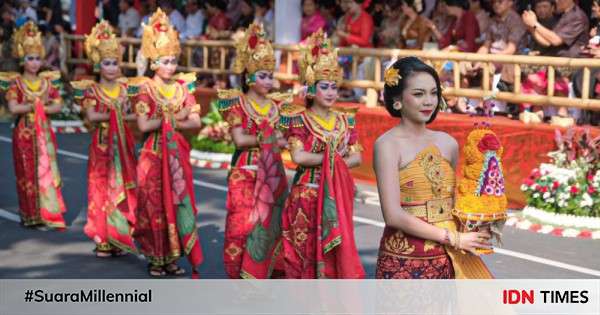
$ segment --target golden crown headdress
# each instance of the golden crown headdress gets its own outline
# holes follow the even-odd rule
[[[120,60],[121,56],[119,43],[110,24],[106,21],[101,21],[93,27],[89,35],[86,35],[84,46],[85,52],[89,59],[93,62],[95,70],[102,59],[112,58]]]
[[[274,72],[275,64],[275,60],[273,48],[271,42],[267,39],[267,35],[262,24],[252,23],[247,29],[242,37],[235,43],[236,51],[236,58],[234,66],[234,71],[237,73],[241,73],[245,70],[250,74],[263,70]]]
[[[29,21],[22,26],[16,30],[13,36],[13,56],[18,58],[22,58],[30,54],[38,54],[42,59],[45,55],[45,51],[42,40],[41,33],[35,23],[31,21]]]
[[[164,56],[178,56],[181,52],[179,40],[177,32],[171,24],[167,15],[159,8],[150,18],[148,24],[143,26],[143,30],[141,50],[144,57],[154,60]]]
[[[321,80],[325,80],[334,81],[340,83],[343,77],[343,71],[338,62],[337,50],[333,46],[330,39],[328,39],[321,29],[314,33],[307,38],[305,44],[301,48],[301,58],[299,63],[300,69],[300,75],[301,81],[310,86]]]

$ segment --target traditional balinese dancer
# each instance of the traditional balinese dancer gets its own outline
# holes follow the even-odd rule
[[[3,89],[7,89],[6,96],[10,112],[16,117],[15,126],[13,130],[13,154],[21,220],[21,224],[27,227],[64,229],[66,227],[63,215],[66,211],[61,189],[62,184],[57,163],[57,148],[55,136],[47,114],[54,114],[60,112],[63,105],[63,101],[60,95],[60,73],[56,71],[39,73],[45,54],[44,46],[37,25],[32,22],[28,22],[15,31],[13,39],[13,55],[19,59],[23,69],[23,73],[0,73],[0,85]]]

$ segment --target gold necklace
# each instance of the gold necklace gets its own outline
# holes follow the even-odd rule
[[[119,97],[120,93],[120,86],[117,84],[116,84],[111,88],[105,86],[101,84],[100,83],[100,87],[104,94],[108,96],[111,99],[115,99]]]
[[[29,90],[33,92],[37,92],[40,88],[42,79],[37,79],[37,80],[33,82],[24,77],[23,76],[23,81]]]
[[[161,95],[168,99],[174,98],[173,97],[175,93],[176,89],[176,88],[175,84],[160,84],[159,86],[158,84],[158,89]],[[166,90],[165,88],[166,86]]]
[[[264,104],[259,104],[258,102],[251,98],[249,98],[251,104],[253,108],[258,114],[262,116],[266,116],[269,112],[271,108],[271,101],[269,100]]]
[[[318,114],[311,110],[309,112],[312,118],[323,128],[328,131],[332,131],[334,129],[336,120],[336,116],[335,115],[331,115],[328,119],[323,118]]]

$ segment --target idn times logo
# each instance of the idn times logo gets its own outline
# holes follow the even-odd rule
[[[506,289],[502,291],[502,300],[503,304],[533,304],[537,303],[550,304],[586,304],[589,300],[588,296],[589,292],[588,290],[537,290],[528,290]]]

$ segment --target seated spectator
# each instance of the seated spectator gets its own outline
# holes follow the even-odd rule
[[[243,0],[239,2],[240,13],[239,17],[235,21],[232,28],[233,31],[237,31],[244,30],[253,22],[254,18],[254,10],[253,5],[251,0]]]
[[[518,14],[514,9],[514,0],[493,0],[493,9],[495,14],[490,24],[487,32],[485,36],[486,39],[482,46],[479,48],[478,53],[487,54],[495,54],[512,55],[517,54],[524,47],[525,39],[524,37],[527,31],[526,27]],[[514,81],[514,75],[511,67],[504,67],[498,65],[502,72],[502,79],[504,82],[511,83]]]
[[[454,17],[454,21],[450,25],[449,29],[444,34],[439,31],[434,23],[429,23],[429,26],[434,36],[438,41],[438,45],[440,49],[451,50],[457,50],[463,52],[476,52],[478,48],[476,41],[480,34],[479,27],[477,19],[473,13],[469,11],[469,2],[466,0],[443,0],[447,11],[450,16]]]
[[[493,12],[492,8],[488,7],[489,3],[485,0],[469,0],[470,10],[476,17],[478,22],[480,33],[480,37],[478,40],[478,44],[482,44],[485,40],[485,35],[489,26],[491,22],[490,13]]]
[[[391,0],[385,2],[384,9],[384,17],[380,27],[375,30],[375,39],[377,47],[394,48],[398,48],[402,47],[401,28],[403,20],[402,13],[400,6],[403,0]]]
[[[120,11],[119,8],[119,0],[101,0],[101,4],[102,14],[101,18],[108,21],[114,28],[118,28],[119,19],[118,19]]]
[[[194,39],[199,38],[202,33],[203,29],[204,21],[204,16],[201,11],[197,0],[189,0],[186,4],[186,13],[187,15],[185,19],[185,31],[180,34],[180,38],[184,40],[189,39]]]
[[[445,34],[449,29],[451,25],[454,20],[454,18],[448,14],[446,4],[442,1],[438,1],[435,7],[431,21],[433,23],[428,25],[430,29],[434,27],[442,34]]]
[[[347,9],[346,14],[343,19],[343,24],[338,26],[336,34],[340,39],[339,46],[342,47],[354,46],[359,47],[372,47],[372,39],[374,28],[372,17],[367,12],[363,10],[362,5],[365,0],[341,0]]]
[[[424,17],[418,14],[422,8],[419,5],[420,0],[403,0],[401,6],[402,11],[405,17],[401,27],[402,47],[406,49],[416,49],[420,50],[423,49],[424,43],[429,41],[431,37],[431,31],[428,25],[430,22]]]
[[[341,9],[336,4],[336,0],[319,0],[320,5],[320,9],[321,15],[325,18],[326,22],[326,27],[324,30],[332,39],[332,43],[334,39],[333,35],[337,27],[337,12]]]
[[[30,20],[36,22],[37,24],[38,20],[38,17],[37,12],[33,9],[29,0],[19,0],[19,7],[17,11],[16,18],[17,27],[18,27],[26,22]]]
[[[160,7],[165,13],[168,16],[171,23],[175,28],[179,34],[185,33],[186,29],[185,30],[186,22],[183,16],[176,8],[172,1],[166,0],[160,1]]]
[[[318,6],[315,0],[303,0],[302,5],[303,15],[301,25],[301,40],[303,40],[312,34],[320,29],[326,32],[326,19],[322,16]]]
[[[345,14],[338,24],[335,34],[338,39],[338,47],[356,47],[365,48],[372,47],[372,41],[374,30],[374,24],[372,18],[363,8],[364,0],[341,0],[340,5]],[[357,77],[353,79],[361,80],[366,79],[366,69],[373,59],[370,58],[359,58],[358,61]],[[356,88],[351,91],[347,91],[341,90],[342,98],[360,100],[365,93],[365,89]],[[350,69],[353,59],[343,56],[341,62],[345,70],[345,74],[351,75]]]
[[[255,14],[254,22],[258,23],[262,23],[267,36],[270,40],[274,40],[274,12],[270,5],[269,0],[253,0],[254,8],[254,16]]]
[[[485,35],[485,41],[478,51],[481,54],[493,54],[512,55],[516,54],[523,49],[527,30],[519,15],[514,9],[514,0],[493,0],[493,4],[494,16]],[[500,73],[500,89],[504,91],[512,91],[512,85],[514,82],[514,67],[511,65],[504,66],[499,64],[493,66],[492,73]],[[518,116],[518,107],[514,105],[507,108],[504,102],[494,102],[495,106],[494,110],[498,112],[511,114],[515,117]],[[473,69],[477,71],[478,75],[481,75],[482,65],[477,63]]]
[[[584,12],[575,4],[574,0],[557,0],[556,5],[557,11],[562,14],[559,20],[553,29],[549,29],[540,23],[535,12],[527,10],[523,12],[522,18],[536,42],[546,47],[553,47],[555,50],[555,55],[563,57],[578,57],[582,46],[586,45],[588,37],[589,24],[588,19]]]
[[[552,51],[547,53],[555,56],[566,57],[578,57],[581,52],[581,48],[587,44],[589,32],[589,24],[588,19],[584,12],[574,2],[574,0],[556,0],[556,7],[557,11],[562,14],[556,25],[551,29],[547,28],[539,22],[535,12],[527,10],[523,12],[522,18],[536,42],[545,47],[551,47]],[[529,89],[533,93],[545,94],[543,91],[547,85],[547,81],[545,72],[543,70],[535,74],[530,74],[523,85],[523,92],[527,93]],[[573,108],[568,110],[565,108],[561,108],[556,111],[552,108],[544,107],[544,116],[559,116],[551,119],[561,126],[568,125],[563,120],[570,119],[574,123],[573,118],[579,118],[580,110]],[[569,70],[557,69],[555,90],[557,95],[568,95],[568,90],[569,78],[571,74]]]
[[[141,38],[143,31],[143,25],[141,24],[145,24],[149,23],[149,19],[151,15],[155,12],[158,7],[157,2],[156,0],[148,0],[150,1],[146,1],[141,4],[140,12],[139,12],[142,17],[141,22],[139,26],[136,31],[135,36],[139,38]]]
[[[209,17],[208,23],[205,34],[207,38],[214,40],[223,39],[228,39],[230,36],[230,32],[231,22],[225,13],[227,7],[227,3],[222,0],[210,0],[206,2],[206,10]]]
[[[140,24],[140,16],[137,10],[133,6],[133,0],[121,0],[119,3],[119,8],[121,13],[119,14],[118,23],[120,33],[122,37],[133,36]]]

